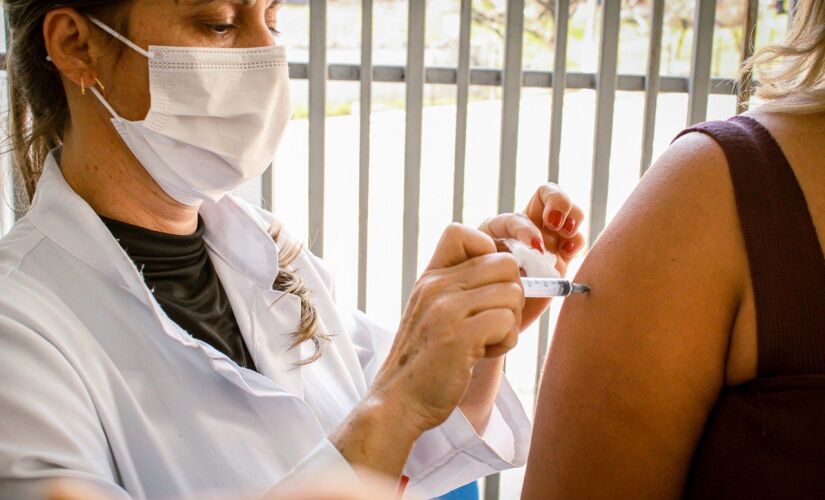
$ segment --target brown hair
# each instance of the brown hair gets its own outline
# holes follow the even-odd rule
[[[122,31],[125,24],[124,9],[132,0],[4,0],[4,5],[9,25],[9,40],[6,65],[9,94],[9,110],[7,124],[15,171],[25,188],[25,195],[14,204],[26,210],[32,199],[45,159],[51,150],[62,145],[65,128],[70,118],[66,95],[58,72],[47,57],[42,28],[46,14],[55,8],[70,7],[81,13],[93,15]],[[307,364],[319,359],[330,337],[319,331],[317,313],[310,299],[311,291],[291,267],[302,251],[301,246],[287,241],[280,241],[279,263],[281,268],[273,285],[274,289],[295,295],[301,299],[301,317],[298,331],[294,332],[291,349],[306,341],[312,341],[315,346],[315,354],[299,364]],[[278,242],[281,231],[274,227],[270,235]]]
[[[27,207],[34,194],[36,184],[48,152],[61,144],[65,126],[69,118],[68,104],[59,73],[46,58],[47,54],[42,29],[46,14],[55,8],[66,7],[75,8],[78,12],[91,14],[111,22],[115,11],[129,1],[88,0],[56,1],[34,0],[4,0],[4,8],[7,16],[9,29],[6,65],[9,103],[7,130],[11,144],[13,163],[25,189],[26,198],[17,200],[16,206]]]
[[[814,113],[825,112],[825,2],[818,0],[800,0],[784,44],[767,47],[759,51],[746,62],[742,71],[746,75],[755,70],[759,82],[756,96],[767,101],[763,109],[795,113]]]

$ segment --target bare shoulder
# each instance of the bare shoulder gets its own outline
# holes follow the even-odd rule
[[[705,275],[725,279],[728,284],[743,285],[741,273],[734,271],[731,264],[740,260],[744,251],[734,195],[725,153],[716,141],[703,133],[689,133],[677,139],[648,172],[589,254],[586,263],[581,269],[582,277],[599,280],[608,269],[614,269],[622,258],[622,267],[638,272],[648,280],[660,281],[689,270],[698,276]],[[691,278],[683,277],[675,283],[668,283],[667,288],[682,287],[678,283],[692,282]]]
[[[563,307],[548,356],[539,399],[533,443],[525,485],[526,498],[578,496],[656,498],[678,496],[707,417],[725,383],[726,361],[730,336],[747,282],[747,265],[725,153],[712,138],[698,133],[685,135],[675,142],[651,169],[591,251],[575,280],[592,285],[589,296],[569,298]]]

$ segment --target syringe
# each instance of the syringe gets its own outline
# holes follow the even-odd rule
[[[569,280],[554,278],[521,278],[522,283],[524,290],[524,295],[526,298],[547,297],[564,297],[578,293],[586,293],[590,292],[590,287],[583,284],[574,283]]]

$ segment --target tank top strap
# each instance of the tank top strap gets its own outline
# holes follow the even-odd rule
[[[737,116],[729,120],[702,123],[680,133],[678,137],[691,132],[699,132],[710,136],[722,147],[728,163],[748,258],[756,310],[758,351],[758,377],[819,373],[825,373],[825,258],[803,192],[789,163],[777,142],[765,127],[752,118]]]

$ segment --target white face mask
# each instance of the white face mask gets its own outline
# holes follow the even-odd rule
[[[166,193],[181,203],[196,206],[205,200],[217,201],[242,183],[262,174],[271,164],[291,114],[288,79],[288,68],[283,47],[272,46],[244,49],[151,46],[146,51],[97,19],[90,18],[92,22],[149,60],[151,106],[145,120],[132,122],[120,117],[95,88],[90,88],[113,117],[112,122],[125,143],[147,171]]]

